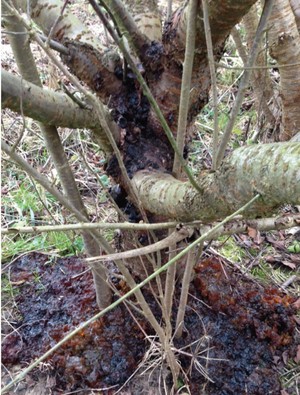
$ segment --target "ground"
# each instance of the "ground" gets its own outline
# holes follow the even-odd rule
[[[238,394],[282,394],[278,370],[289,360],[297,360],[297,341],[296,299],[273,287],[266,287],[213,256],[199,262],[195,270],[195,277],[191,286],[183,336],[173,342],[182,367],[181,381],[188,386],[191,394],[205,393],[213,395]],[[64,345],[28,376],[17,388],[17,394],[37,393],[41,381],[45,383],[40,393],[49,394],[85,393],[88,389],[105,394],[114,394],[121,387],[120,393],[133,394],[151,393],[156,394],[163,393],[163,384],[169,388],[172,379],[164,364],[159,347],[147,322],[127,306],[122,304],[83,330]],[[79,257],[52,259],[44,254],[32,253],[19,258],[9,267],[11,285],[15,295],[13,313],[4,326],[5,335],[2,346],[2,361],[5,367],[3,380],[5,384],[10,379],[6,372],[24,367],[41,355],[75,327],[97,313],[97,308],[91,273]],[[151,295],[145,292],[146,297],[157,317],[160,313]],[[114,280],[121,293],[125,286]],[[135,377],[125,383],[136,372]]]

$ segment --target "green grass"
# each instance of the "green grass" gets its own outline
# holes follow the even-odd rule
[[[29,179],[22,178],[18,183],[15,178],[15,183],[9,193],[2,197],[2,206],[4,213],[2,224],[6,220],[5,227],[35,226],[52,222],[54,218],[56,222],[63,223],[64,219],[54,197],[39,186],[34,187]],[[54,252],[64,256],[71,255],[76,255],[82,252],[83,248],[83,242],[81,236],[72,232],[50,232],[52,233],[37,234],[7,235],[2,238],[2,262],[6,262],[23,253],[34,251]]]
[[[6,262],[21,254],[34,251],[47,252],[55,253],[61,256],[66,256],[77,255],[83,252],[83,241],[81,236],[72,232],[50,232],[48,233],[40,234],[33,236],[24,235],[8,236],[3,237],[2,242],[2,262]]]
[[[2,171],[2,186],[6,186],[9,191],[2,196],[2,227],[13,227],[34,226],[47,224],[64,223],[68,220],[55,198],[39,185],[35,184],[13,165],[7,167],[5,162]],[[21,254],[33,251],[47,252],[55,253],[62,256],[77,255],[83,252],[83,241],[81,236],[73,232],[52,232],[48,233],[38,234],[7,235],[2,237],[1,245],[2,247],[2,262],[6,262]]]
[[[20,292],[20,288],[18,286],[14,286],[11,282],[7,274],[6,273],[1,276],[1,294],[3,299],[8,299],[16,297]]]
[[[218,243],[220,247],[218,250],[224,257],[236,263],[242,263],[245,257],[245,252],[242,247],[239,247],[233,237],[223,236],[219,238],[218,239]]]
[[[270,274],[272,271],[272,269],[269,264],[263,261],[257,265],[252,268],[250,272],[254,277],[258,279],[262,282],[265,283],[270,282],[271,279]]]

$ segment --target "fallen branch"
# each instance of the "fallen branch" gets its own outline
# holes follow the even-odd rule
[[[78,230],[101,229],[110,229],[115,230],[119,229],[126,230],[157,230],[173,228],[179,224],[178,222],[146,223],[133,223],[129,222],[119,223],[95,223],[84,222],[80,223],[74,224],[55,225],[33,226],[1,228],[1,235],[16,234],[36,234],[50,232],[62,232]],[[247,220],[241,219],[230,222],[219,228],[214,237],[246,232],[249,227],[262,231],[286,229],[300,225],[300,214],[295,214],[291,215],[288,215],[251,220]],[[209,225],[201,225],[200,221],[183,223],[181,225],[186,226],[199,228],[202,234],[207,232],[215,226],[215,224]]]
[[[127,259],[144,255],[150,254],[166,248],[171,245],[175,244],[184,239],[192,236],[193,232],[191,228],[181,227],[180,229],[175,231],[165,238],[157,242],[147,246],[136,249],[123,252],[95,257],[86,258],[85,260],[86,262],[105,261],[112,260]]]

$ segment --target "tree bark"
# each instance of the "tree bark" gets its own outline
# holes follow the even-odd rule
[[[269,70],[261,68],[263,69],[253,70],[253,74],[251,80],[253,87],[253,91],[255,98],[255,107],[259,114],[261,108],[269,124],[274,127],[275,123],[275,118],[268,104],[272,98],[273,94],[272,82],[270,78]],[[247,13],[243,19],[243,23],[245,28],[246,34],[246,38],[249,50],[252,47],[257,27],[259,22],[256,4],[250,10],[248,14]],[[258,55],[256,61],[256,66],[266,66],[266,53],[263,49],[263,43],[260,43]]]
[[[73,128],[88,128],[93,132],[94,138],[103,152],[107,154],[111,153],[112,149],[105,132],[101,127],[99,123],[99,119],[95,111],[87,105],[87,108],[80,108],[70,97],[63,93],[41,88],[2,69],[1,77],[2,108],[8,108],[16,112],[21,112],[24,116],[29,117],[44,124],[62,127]],[[111,127],[110,130],[117,144],[120,138],[117,126],[112,121],[111,116],[107,110],[105,117],[108,123]]]
[[[290,4],[294,14],[296,23],[298,28],[298,31],[300,31],[300,4],[298,0],[290,0]]]
[[[269,33],[270,43],[270,55],[279,63],[280,77],[280,84],[282,104],[282,129],[280,135],[280,141],[288,141],[292,136],[298,132],[300,128],[300,70],[300,37],[295,18],[289,0],[276,0],[269,21],[270,29]]]
[[[71,128],[95,128],[97,125],[97,118],[92,110],[80,108],[72,99],[62,92],[57,92],[47,89],[43,89],[25,80],[2,69],[1,72],[1,78],[2,108],[8,108],[16,112],[20,112],[21,107],[24,116],[32,118],[45,124]]]
[[[125,2],[131,15],[132,15],[135,22],[140,32],[144,35],[151,41],[161,41],[162,37],[162,33],[161,16],[158,9],[158,2],[154,0],[143,0],[139,1],[127,0]]]
[[[64,57],[65,61],[72,71],[77,70],[76,75],[83,80],[88,79],[93,85],[94,89],[102,99],[107,101],[112,94],[121,89],[122,82],[115,72],[122,69],[120,57],[115,50],[110,50],[101,43],[94,34],[93,34],[66,8],[63,13],[64,5],[64,1],[60,0],[32,0],[28,2],[23,0],[14,0],[15,7],[26,13],[29,8],[32,19],[42,28],[45,35],[51,34],[52,38],[64,44],[69,50],[69,55]],[[105,84],[105,89],[102,88]]]
[[[227,158],[223,162],[220,168],[214,173],[204,172],[199,175],[198,182],[203,191],[202,193],[197,192],[188,182],[182,182],[175,179],[169,174],[150,171],[138,172],[133,179],[141,201],[145,209],[155,214],[181,221],[201,220],[205,223],[224,218],[248,202],[255,194],[260,193],[261,197],[258,202],[253,204],[249,210],[244,213],[245,217],[264,216],[271,213],[284,203],[300,204],[300,143],[276,143],[262,145],[248,146],[237,149]]]

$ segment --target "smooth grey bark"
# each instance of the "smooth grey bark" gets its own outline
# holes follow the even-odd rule
[[[109,153],[113,150],[109,143],[105,132],[101,127],[98,117],[94,109],[86,108],[80,108],[72,99],[62,92],[57,92],[47,89],[43,89],[25,80],[2,69],[1,72],[1,89],[2,99],[1,97],[2,108],[8,108],[47,125],[52,125],[70,128],[87,128],[92,131],[95,139],[101,148],[105,153]],[[111,125],[110,129],[116,142],[120,140],[117,125],[113,124],[108,110],[105,114],[106,121]]]
[[[285,203],[294,204],[300,204],[300,143],[277,143],[251,146],[247,146],[237,149],[223,161],[219,169],[214,173],[207,171],[202,172],[197,180],[204,193],[197,192],[189,183],[177,180],[169,174],[152,171],[140,171],[132,178],[144,208],[153,213],[182,221],[200,220],[206,223],[228,216],[250,200],[257,193],[261,193],[261,198],[244,214],[247,218],[265,216],[275,211],[277,207]]]
[[[57,92],[47,89],[43,89],[3,69],[1,71],[1,80],[2,108],[8,108],[18,113],[22,112],[24,116],[29,117],[45,124],[71,128],[97,128],[97,117],[93,110],[80,108],[74,101],[65,94],[61,92]]]
[[[69,7],[66,7],[62,15],[61,11],[64,7],[64,1],[58,0],[12,0],[12,2],[16,8],[27,14],[29,11],[29,15],[38,25],[43,27],[43,31],[47,36],[51,31],[52,37],[65,38],[72,40],[79,40],[84,43],[91,45],[101,53],[105,51],[106,47],[102,45],[101,41],[90,31],[86,27],[76,16],[72,14]]]

